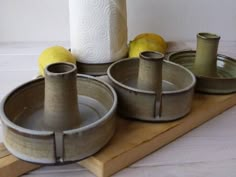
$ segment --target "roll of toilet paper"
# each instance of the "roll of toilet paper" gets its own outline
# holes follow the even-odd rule
[[[127,45],[127,19],[126,4],[126,0],[69,0],[70,26],[70,36],[71,50],[72,54],[76,57],[79,62],[92,64],[105,63],[109,63],[126,56],[128,48]]]

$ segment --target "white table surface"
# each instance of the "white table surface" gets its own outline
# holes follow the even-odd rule
[[[134,177],[140,177],[236,177],[236,105],[210,121],[181,137],[157,151],[153,153],[114,175],[114,177]],[[68,42],[35,42],[30,43],[0,43],[0,99],[15,87],[33,78],[38,72],[37,58],[42,51],[47,47],[54,45],[61,45],[68,48],[69,44]],[[93,177],[94,175],[76,163],[63,166],[46,166],[24,175],[24,177]],[[221,42],[219,50],[220,53],[236,58],[236,42]],[[171,43],[171,50],[188,49],[195,49],[195,42],[189,41],[183,42]],[[0,141],[2,141],[1,135],[0,137]]]

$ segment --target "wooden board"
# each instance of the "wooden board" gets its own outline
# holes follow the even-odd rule
[[[175,139],[214,117],[236,104],[236,94],[227,95],[221,96],[211,95],[195,94],[194,101],[191,113],[182,119],[168,123],[150,123],[138,121],[132,121],[127,119],[119,118],[117,120],[117,129],[114,136],[107,146],[95,155],[84,160],[78,163],[85,167],[99,177],[107,177],[130,165],[136,161],[144,157],[152,152],[169,143]],[[9,153],[0,142],[0,177],[16,177],[40,167],[39,165],[29,163],[18,159]]]
[[[0,143],[0,177],[16,177],[28,172],[35,169],[39,168],[40,166],[35,164],[29,163],[18,159],[9,153],[6,149],[2,143]]]
[[[79,163],[80,164],[88,169],[92,172],[99,177],[107,177],[130,165],[136,161],[144,157],[152,152],[169,143],[184,134],[196,127],[216,116],[236,104],[236,94],[228,95],[213,95],[195,94],[194,100],[191,113],[182,119],[173,122],[165,123],[149,123],[137,121],[133,121],[125,119],[118,119],[117,130],[114,136],[107,146],[95,155],[84,160]]]

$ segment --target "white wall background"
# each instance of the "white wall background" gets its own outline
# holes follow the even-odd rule
[[[213,32],[221,35],[222,40],[232,41],[236,40],[236,0],[151,0],[127,0],[128,16],[129,40],[139,33],[146,32],[153,32],[161,34],[168,40],[176,41],[183,40],[190,40],[195,39],[196,33],[202,31]],[[25,41],[69,41],[68,5],[68,0],[0,0],[0,42]]]

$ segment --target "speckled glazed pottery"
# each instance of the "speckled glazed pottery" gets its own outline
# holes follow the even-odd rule
[[[190,50],[186,51],[181,51],[172,53],[166,58],[170,61],[174,62],[183,66],[187,68],[192,71],[195,75],[197,79],[196,90],[201,92],[215,94],[227,94],[236,92],[236,60],[230,57],[223,55],[217,53],[218,44],[220,37],[217,35],[209,33],[199,33],[197,36],[197,51]]]
[[[153,122],[163,122],[178,119],[189,113],[191,107],[195,82],[195,77],[190,71],[179,65],[168,61],[163,60],[164,56],[160,53],[147,51],[141,53],[139,58],[129,58],[121,60],[111,65],[108,70],[108,76],[118,94],[118,112],[123,116],[135,119]]]
[[[113,88],[104,82],[90,76],[82,75],[76,75],[76,66],[68,63],[59,63],[50,65],[46,68],[46,78],[39,78],[26,83],[18,87],[8,94],[2,101],[1,106],[0,113],[3,125],[3,141],[8,150],[14,155],[21,159],[32,162],[46,164],[55,164],[66,163],[83,159],[95,153],[103,147],[110,139],[113,135],[115,128],[115,113],[117,102],[117,97]]]
[[[194,61],[193,67],[193,71],[196,75],[201,76],[217,77],[217,56],[218,46],[220,38],[218,35],[209,33],[198,33],[197,36],[197,44],[196,57]]]

